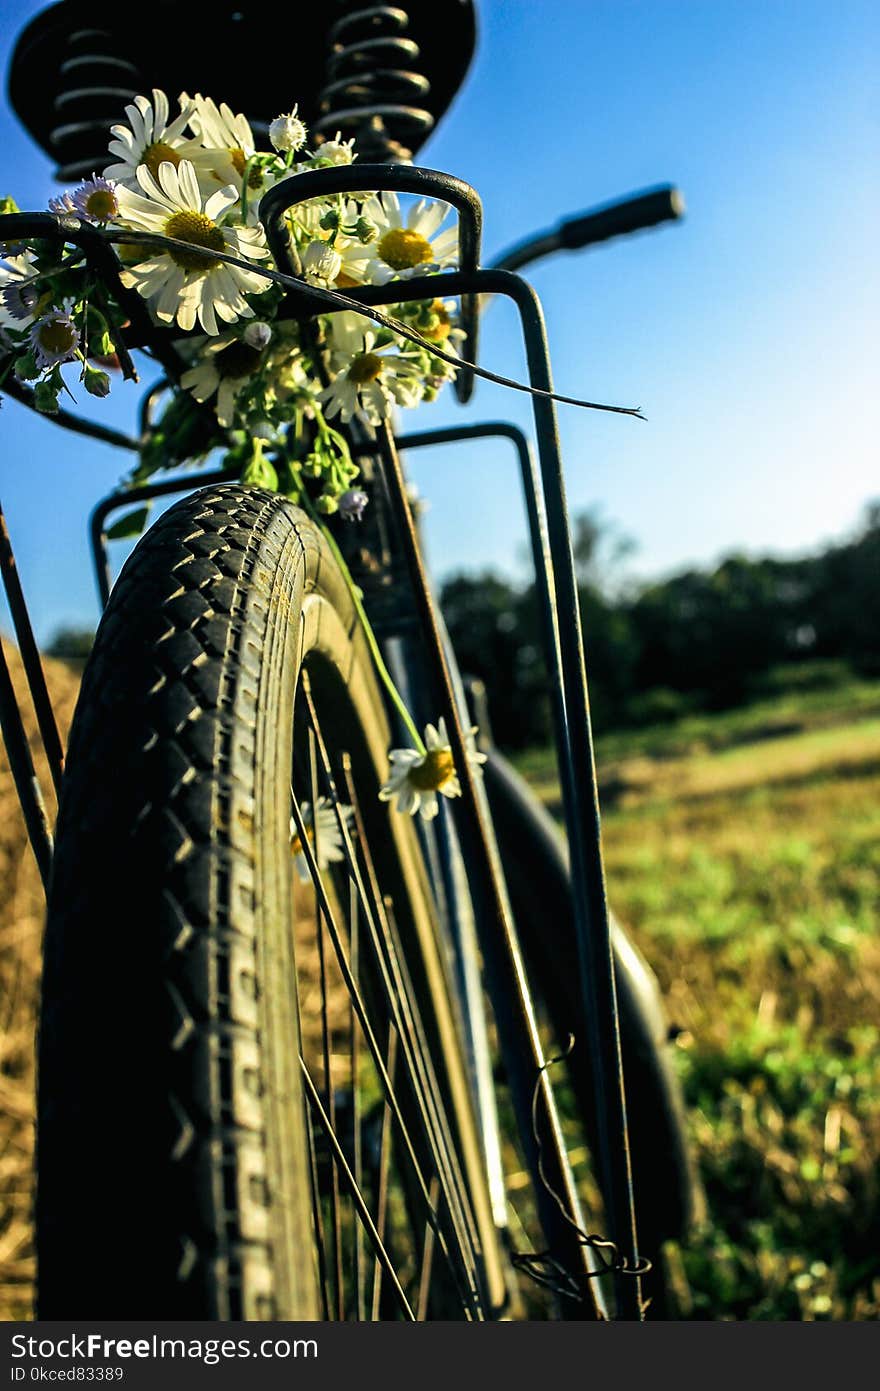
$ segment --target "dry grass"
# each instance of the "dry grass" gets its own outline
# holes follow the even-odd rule
[[[0,741],[0,1319],[24,1319],[32,1316],[34,1265],[32,1229],[35,1068],[35,1020],[40,975],[44,901],[39,875],[27,837],[6,755]],[[80,681],[64,663],[46,660],[47,677],[62,735],[67,735]],[[26,729],[44,790],[51,787],[31,706],[23,702]],[[20,695],[26,691],[19,655],[10,644],[3,642],[13,681]]]

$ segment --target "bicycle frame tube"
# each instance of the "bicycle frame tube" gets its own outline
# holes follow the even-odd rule
[[[607,1199],[610,1237],[633,1269],[639,1262],[609,917],[602,860],[600,818],[582,629],[555,406],[548,396],[532,396],[548,543],[534,559],[546,574],[546,596],[555,610],[550,653],[560,678],[561,704],[557,710],[559,770],[571,858],[574,916],[586,1032],[594,1088],[599,1139],[599,1169]],[[390,165],[323,169],[296,176],[271,190],[262,203],[268,237],[277,265],[287,264],[287,237],[283,213],[302,199],[370,187],[420,194],[445,201],[458,210],[462,269],[381,286],[356,287],[348,297],[371,307],[445,296],[461,297],[463,309],[483,293],[511,298],[517,309],[525,343],[530,386],[552,392],[548,343],[539,301],[532,286],[510,271],[473,269],[473,253],[482,219],[478,194],[461,181],[435,171]],[[483,852],[486,895],[483,905],[511,951],[516,938],[489,857],[486,832],[467,759],[466,736],[455,708],[409,508],[393,441],[385,430],[384,458],[421,615],[432,638],[432,650],[469,826]],[[615,1282],[618,1314],[631,1318],[643,1317],[638,1277],[618,1272]],[[532,476],[527,490],[539,520],[541,499]],[[308,314],[314,310],[304,285],[301,308]]]

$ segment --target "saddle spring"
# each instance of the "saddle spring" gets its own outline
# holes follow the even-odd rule
[[[356,136],[360,157],[369,161],[410,160],[413,144],[420,145],[436,121],[425,103],[431,84],[418,68],[420,53],[418,45],[405,34],[410,22],[407,12],[398,6],[378,5],[354,9],[334,22],[328,34],[331,50],[327,60],[326,80],[319,97],[318,116],[312,127],[314,135],[333,140],[338,131],[348,137]]]
[[[80,27],[72,30],[67,38],[66,55],[60,63],[53,107],[54,122],[48,139],[59,165],[56,176],[62,183],[88,177],[107,163],[107,143],[109,127],[123,118],[123,109],[145,85],[137,64],[119,52],[118,36],[100,28]]]

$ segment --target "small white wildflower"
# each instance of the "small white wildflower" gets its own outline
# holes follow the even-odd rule
[[[286,114],[280,115],[271,122],[269,128],[269,139],[274,149],[280,153],[296,152],[304,146],[307,138],[307,127],[297,114],[298,106],[294,105],[293,110]]]
[[[72,196],[73,207],[82,217],[91,223],[102,224],[118,217],[119,207],[116,191],[117,186],[115,181],[93,174],[92,179],[85,182],[76,189]]]
[[[315,153],[317,159],[337,166],[350,165],[355,157],[353,148],[355,140],[342,141],[341,132],[337,131],[335,139],[326,141],[319,146]]]
[[[439,811],[438,794],[451,799],[461,795],[461,788],[444,720],[442,717],[436,727],[430,724],[425,727],[425,752],[421,753],[414,749],[392,749],[389,753],[390,769],[388,779],[379,792],[380,800],[387,801],[397,797],[397,811],[414,816],[417,812],[426,820],[434,819]],[[467,760],[477,772],[487,756],[478,751],[475,744],[476,726],[467,732]]]
[[[335,281],[342,267],[342,257],[327,243],[317,240],[310,243],[303,256],[303,268],[306,278],[325,285],[330,285]]]
[[[313,818],[311,804],[307,801],[300,804],[300,812],[304,826],[306,841],[312,848],[319,870],[325,870],[330,864],[340,862],[344,859],[343,838],[336,809],[327,797],[319,796],[317,802],[317,814]],[[294,867],[301,882],[308,883],[311,878],[308,862],[295,820],[291,816],[290,823],[291,853],[293,857]],[[350,806],[339,804],[338,811],[347,827],[353,812]]]
[[[330,367],[335,376],[319,397],[329,420],[338,415],[344,424],[359,414],[376,425],[390,415],[394,405],[413,407],[422,399],[423,387],[420,360],[394,342],[377,346],[376,335],[359,314],[349,311],[332,315],[329,335],[331,348]]]
[[[34,323],[30,331],[30,343],[38,367],[42,369],[73,360],[77,355],[79,332],[71,316],[72,301],[68,299],[63,307],[52,307]]]

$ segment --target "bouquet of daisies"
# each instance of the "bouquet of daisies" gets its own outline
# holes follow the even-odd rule
[[[260,271],[273,266],[260,218],[260,202],[270,188],[300,172],[354,161],[354,142],[337,137],[308,150],[308,130],[295,109],[271,122],[269,151],[257,151],[248,119],[202,95],[181,94],[175,116],[163,91],[126,106],[127,124],[112,127],[108,167],[81,186],[49,202],[63,235],[65,220],[76,219],[113,232],[121,284],[141,296],[154,323],[170,330],[184,366],[165,411],[145,440],[135,480],[225,447],[230,474],[301,500],[307,494],[322,513],[358,518],[366,501],[345,436],[333,424],[359,417],[375,426],[395,408],[431,400],[455,372],[456,342],[462,338],[452,303],[441,300],[395,305],[388,313],[415,332],[419,342],[404,338],[352,310],[323,315],[306,325],[279,315],[285,291]],[[95,277],[77,245],[49,239],[4,246],[0,275],[0,385],[8,372],[33,385],[33,404],[48,415],[58,412],[61,393],[71,393],[63,369],[72,363],[86,393],[107,396],[127,315],[110,286]],[[454,266],[458,241],[445,204],[422,200],[403,210],[395,193],[337,195],[296,205],[285,215],[290,238],[305,280],[330,291],[422,275]],[[18,211],[7,198],[0,211]]]

